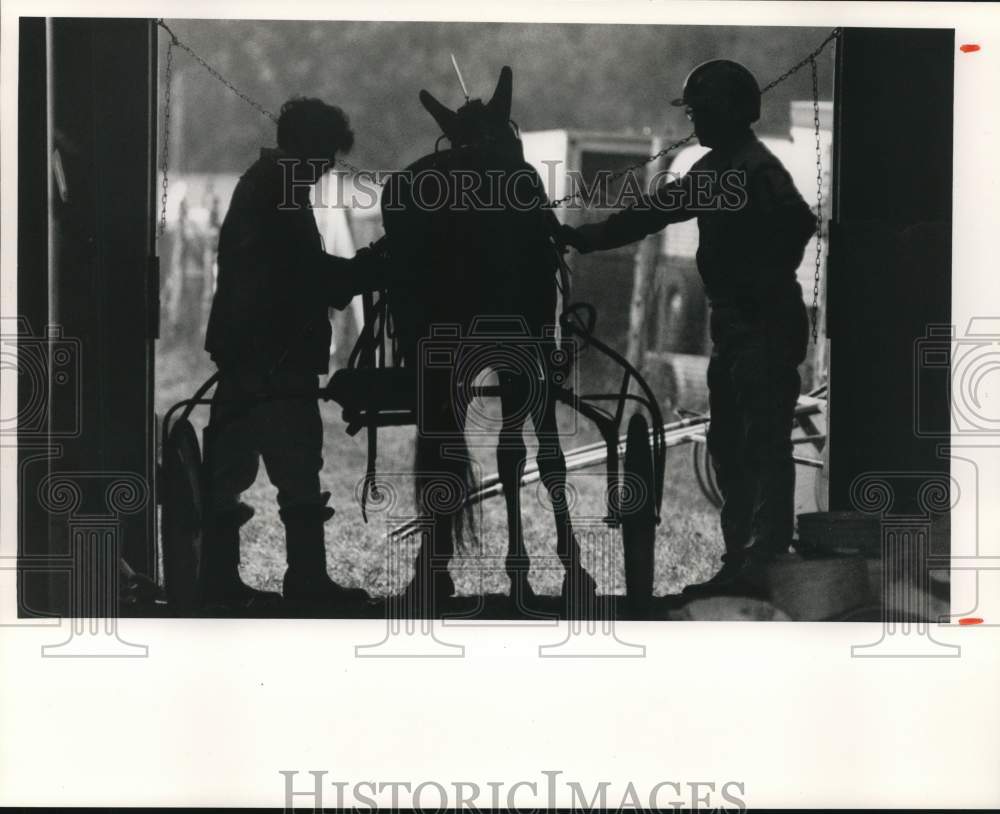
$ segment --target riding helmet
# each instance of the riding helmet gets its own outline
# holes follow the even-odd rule
[[[681,98],[671,101],[672,106],[721,109],[730,111],[740,119],[750,123],[757,121],[760,115],[761,92],[756,79],[750,70],[735,61],[719,59],[704,62],[695,67],[685,79]]]

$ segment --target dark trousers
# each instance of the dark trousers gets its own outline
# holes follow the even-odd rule
[[[322,465],[323,428],[317,398],[294,398],[251,403],[252,396],[266,385],[262,375],[244,374],[223,375],[216,388],[206,435],[206,465],[212,512],[221,513],[238,507],[241,493],[254,484],[262,458],[270,481],[277,489],[277,500],[280,508],[304,505],[325,505],[327,496],[321,493],[319,475]],[[304,392],[318,390],[318,375],[312,374],[280,373],[270,379],[269,386],[277,391]]]
[[[804,306],[800,306],[765,320],[748,318],[721,310],[712,314],[713,349],[708,371],[711,420],[708,433],[708,443],[717,480],[723,499],[721,522],[727,562],[742,558],[748,548],[765,555],[786,552],[794,530],[795,469],[791,439],[795,407],[801,386],[797,366],[803,360],[808,339],[808,322]]]

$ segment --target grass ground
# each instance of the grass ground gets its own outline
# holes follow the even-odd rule
[[[395,490],[395,500],[364,522],[356,492],[366,464],[366,435],[347,436],[338,405],[323,402],[321,409],[325,430],[323,488],[332,492],[331,504],[338,512],[325,531],[329,574],[342,585],[363,587],[375,596],[395,592],[408,577],[416,543],[388,543],[387,529],[413,514],[412,462],[415,428],[386,428],[379,433],[379,473]],[[715,572],[722,549],[717,512],[700,491],[693,475],[690,446],[668,449],[661,525],[657,529],[654,594],[677,593],[684,585],[703,580]],[[600,467],[569,474],[569,484],[576,499],[572,516],[587,564],[602,593],[625,593],[620,535],[599,521],[604,514],[605,477]],[[256,509],[256,516],[244,527],[241,570],[245,581],[263,589],[279,590],[285,563],[284,532],[277,513],[276,494],[261,465],[256,483],[242,498]],[[468,555],[457,557],[451,568],[459,593],[507,593],[509,583],[501,568],[508,540],[504,500],[495,498],[477,506],[476,540]],[[563,572],[556,559],[554,525],[543,488],[533,483],[522,491],[524,538],[533,563],[529,578],[537,594],[559,593]],[[190,395],[214,370],[203,350],[176,346],[158,351],[156,375],[156,410],[161,417],[171,404]],[[596,433],[583,417],[575,422],[569,408],[560,408],[564,451],[598,439]],[[495,436],[488,433],[473,440],[475,462],[481,475],[495,472]],[[199,432],[207,419],[208,407],[196,408],[192,420]],[[528,431],[529,456],[533,456],[533,441]],[[483,405],[481,412],[489,417],[490,405]]]

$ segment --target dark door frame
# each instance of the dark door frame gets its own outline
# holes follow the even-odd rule
[[[121,559],[141,573],[156,573],[155,441],[153,403],[154,342],[157,328],[154,210],[155,203],[156,25],[150,19],[26,18],[20,19],[18,314],[23,335],[19,336],[19,553],[18,608],[21,615],[115,616]]]

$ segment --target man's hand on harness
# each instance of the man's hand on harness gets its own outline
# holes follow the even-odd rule
[[[558,236],[561,243],[574,248],[582,254],[606,248],[602,239],[604,231],[603,223],[593,223],[574,227],[567,225],[561,225]]]
[[[388,253],[387,239],[384,237],[358,250],[351,262],[351,276],[353,293],[358,294],[387,288],[391,280],[391,266]]]

